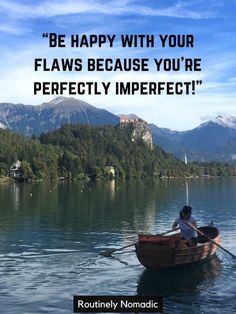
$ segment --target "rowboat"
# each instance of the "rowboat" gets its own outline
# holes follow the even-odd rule
[[[160,270],[172,267],[184,265],[206,259],[213,255],[216,251],[220,242],[220,235],[219,231],[216,227],[212,226],[204,226],[197,229],[207,236],[199,235],[198,238],[198,242],[196,246],[191,246],[189,241],[180,239],[180,233],[169,236],[153,235],[139,234],[138,241],[135,245],[135,249],[137,257],[141,264],[147,268],[156,270]],[[217,244],[215,244],[209,240],[209,238],[213,240]]]

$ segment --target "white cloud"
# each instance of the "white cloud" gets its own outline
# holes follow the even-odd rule
[[[198,19],[205,18],[210,18],[214,16],[211,11],[202,11],[201,7],[197,10],[192,8],[183,1],[179,1],[175,4],[171,6],[159,9],[137,4],[133,1],[108,1],[104,3],[104,1],[84,0],[79,1],[75,0],[61,1],[63,0],[44,1],[43,3],[36,5],[31,5],[21,4],[18,2],[6,0],[2,0],[0,4],[0,8],[4,9],[9,15],[20,18],[18,19],[26,18],[49,17],[61,15],[85,13],[108,14],[110,15],[131,14],[149,16],[163,16]]]
[[[0,32],[2,32],[15,35],[20,35],[24,32],[25,33],[29,31],[28,29],[23,26],[13,22],[7,22],[9,23],[4,23],[0,24]]]

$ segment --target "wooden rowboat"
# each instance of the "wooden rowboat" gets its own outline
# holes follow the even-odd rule
[[[180,234],[176,234],[171,236],[149,235],[141,234],[140,233],[138,242],[135,245],[136,254],[141,264],[147,268],[158,270],[160,270],[172,267],[179,266],[195,262],[206,259],[213,255],[217,251],[218,246],[211,242],[205,237],[201,235],[198,236],[198,242],[197,246],[190,246],[188,241],[180,239]],[[205,226],[198,229],[211,239],[218,244],[220,244],[220,234],[218,229],[212,226]]]

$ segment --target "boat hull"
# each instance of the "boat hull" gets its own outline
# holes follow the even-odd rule
[[[205,237],[199,237],[199,242],[197,246],[193,247],[188,245],[189,242],[185,240],[180,240],[179,235],[177,235],[166,237],[161,236],[139,235],[139,240],[135,247],[137,257],[142,265],[150,269],[160,270],[164,269],[188,264],[209,258],[211,256],[216,252],[218,246],[211,242]],[[207,235],[218,244],[220,244],[220,235],[218,229],[214,227],[209,226],[198,228]]]

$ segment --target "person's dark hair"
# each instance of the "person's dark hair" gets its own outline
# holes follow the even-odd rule
[[[192,213],[192,207],[187,205],[185,206],[184,206],[180,212],[180,219],[183,219],[187,216]]]

